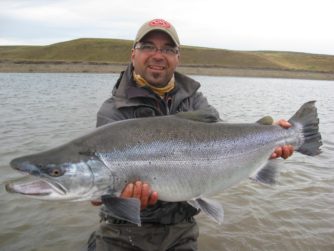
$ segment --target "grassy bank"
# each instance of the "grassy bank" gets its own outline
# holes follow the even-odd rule
[[[298,78],[317,79],[334,79],[334,56],[289,52],[280,52],[258,51],[249,52],[186,46],[181,46],[181,64],[178,70],[184,73],[206,75],[229,76],[270,77]],[[132,45],[132,41],[127,40],[105,39],[78,39],[46,46],[0,46],[0,72],[114,72],[120,72],[129,61]]]

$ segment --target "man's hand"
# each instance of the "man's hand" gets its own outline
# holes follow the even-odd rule
[[[140,200],[141,202],[141,209],[145,208],[149,205],[153,205],[157,202],[158,198],[158,196],[157,192],[153,192],[150,187],[149,184],[141,182],[142,181],[135,181],[137,182],[127,184],[123,190],[120,196],[123,198],[136,198]],[[99,206],[103,204],[100,200],[94,200],[90,202],[92,203],[91,204],[95,206]]]
[[[133,197],[139,199],[141,202],[141,209],[145,208],[149,205],[153,205],[157,202],[158,198],[158,193],[151,190],[150,185],[141,181],[135,181],[137,182],[127,184],[125,188],[123,190],[121,194],[121,197],[126,198],[131,198]]]
[[[272,155],[271,155],[270,159],[273,159],[281,157],[285,159],[286,159],[292,155],[294,150],[293,146],[291,145],[286,145],[282,147],[277,147]],[[283,119],[281,119],[274,123],[275,124],[280,126],[283,128],[287,129],[291,127],[291,124],[287,121]]]

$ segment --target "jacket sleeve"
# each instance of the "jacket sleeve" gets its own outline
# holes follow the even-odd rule
[[[126,117],[126,114],[121,112],[120,110],[116,108],[114,103],[113,101],[113,97],[111,97],[103,103],[97,114],[97,118],[96,127],[99,127],[109,123],[115,122],[116,121],[128,119],[128,117]]]
[[[208,103],[207,98],[200,92],[196,92],[194,95],[192,105],[192,109],[195,110],[206,110],[210,112],[211,113],[219,119],[219,114],[217,110],[212,106]]]

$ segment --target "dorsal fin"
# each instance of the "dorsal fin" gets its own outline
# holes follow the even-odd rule
[[[185,119],[202,122],[211,123],[217,122],[221,120],[220,119],[218,113],[212,108],[208,108],[206,109],[202,109],[194,111],[182,112],[175,114],[175,116]]]
[[[257,121],[256,122],[256,123],[264,125],[272,125],[274,121],[272,117],[270,116],[266,116],[262,118]]]

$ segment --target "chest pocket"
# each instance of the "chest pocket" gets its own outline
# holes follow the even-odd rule
[[[141,106],[143,107],[139,107],[135,108],[134,113],[134,118],[138,118],[149,117],[157,116],[155,109],[148,107]]]

